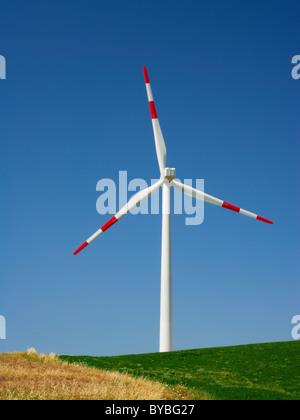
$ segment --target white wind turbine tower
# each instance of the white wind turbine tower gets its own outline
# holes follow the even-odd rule
[[[74,256],[77,254],[105,231],[149,197],[161,187],[163,191],[162,210],[162,239],[161,262],[161,304],[160,327],[160,352],[168,352],[173,350],[173,333],[172,310],[172,272],[171,249],[171,201],[170,188],[174,187],[186,194],[194,198],[225,208],[266,223],[273,224],[270,220],[261,217],[255,214],[230,204],[191,187],[175,181],[176,172],[174,168],[166,168],[166,148],[156,111],[147,70],[144,66],[144,74],[154,134],[157,155],[161,176],[158,182],[133,196],[123,208],[74,252]]]

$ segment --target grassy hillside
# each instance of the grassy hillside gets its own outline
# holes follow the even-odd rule
[[[80,363],[103,370],[124,372],[137,377],[144,377],[162,382],[171,386],[183,385],[193,391],[200,398],[232,400],[247,400],[251,399],[276,400],[300,400],[300,341],[288,342],[249,345],[233,347],[192,350],[161,354],[157,353],[153,354],[122,356],[115,357],[61,356],[61,359],[70,363]]]

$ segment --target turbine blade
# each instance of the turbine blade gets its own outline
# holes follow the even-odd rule
[[[81,251],[104,232],[113,225],[124,216],[127,214],[149,197],[155,192],[162,186],[163,180],[159,180],[158,182],[147,188],[142,191],[140,191],[132,197],[126,205],[113,217],[103,226],[89,238],[75,251],[73,255],[77,254]]]
[[[173,180],[171,183],[174,187],[186,194],[190,196],[199,200],[207,202],[236,212],[241,214],[261,221],[269,224],[273,224],[273,222],[269,220],[248,211],[235,206],[207,194],[201,191],[194,188]]]
[[[166,166],[166,148],[165,143],[160,126],[155,106],[153,97],[150,83],[148,73],[146,67],[143,67],[147,93],[150,108],[150,112],[152,120],[153,129],[155,141],[156,151],[159,165],[161,174],[163,173]]]
[[[116,217],[118,220],[127,214],[144,201],[148,198],[161,187],[163,183],[163,179],[160,179],[160,180],[151,186],[141,191],[140,191],[132,197],[129,201],[116,215]]]

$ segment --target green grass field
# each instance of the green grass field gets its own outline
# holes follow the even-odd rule
[[[231,347],[190,350],[170,353],[162,353],[109,357],[71,356],[61,356],[61,359],[70,363],[80,363],[103,370],[125,372],[137,377],[141,376],[167,384],[171,386],[182,385],[192,390],[198,399],[239,400],[300,400],[300,341],[263,344],[259,344]]]

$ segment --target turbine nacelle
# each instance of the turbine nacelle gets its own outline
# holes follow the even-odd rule
[[[164,182],[166,179],[169,183],[175,179],[176,175],[176,169],[174,168],[165,168],[163,174],[163,178]]]

